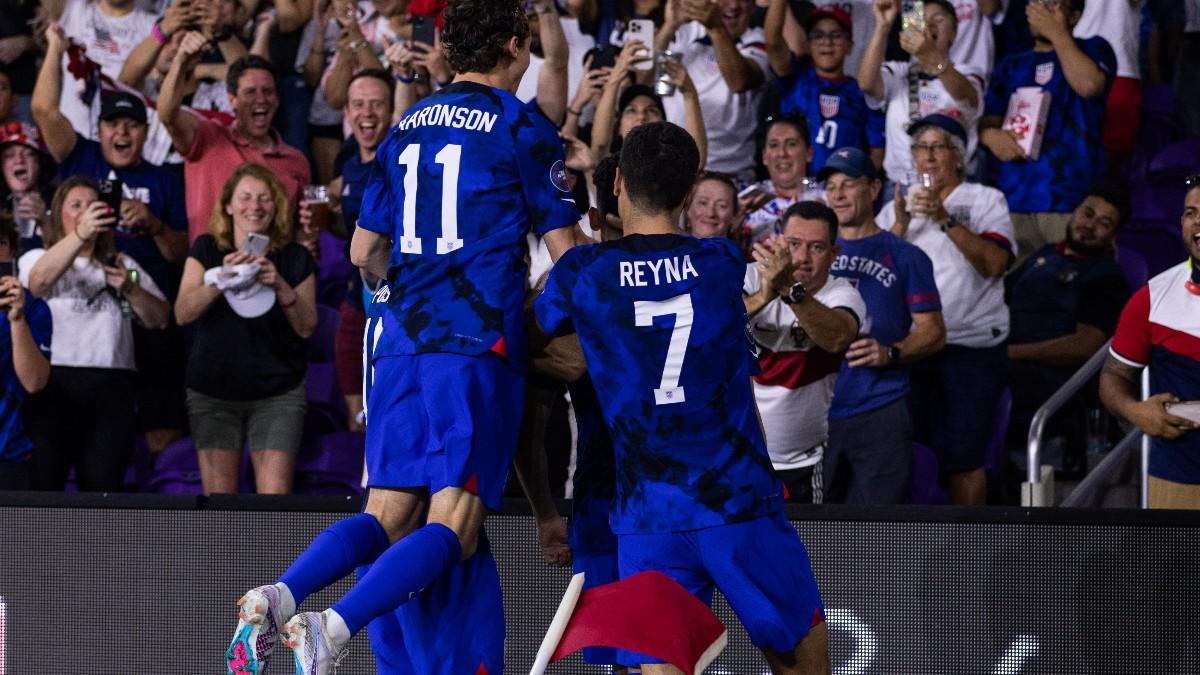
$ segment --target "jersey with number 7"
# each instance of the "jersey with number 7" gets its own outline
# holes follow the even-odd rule
[[[684,531],[748,520],[777,512],[782,506],[780,485],[773,473],[757,414],[750,378],[758,370],[755,349],[749,336],[741,286],[745,264],[739,249],[727,238],[697,239],[682,235],[633,235],[609,242],[570,250],[553,266],[544,292],[534,304],[539,326],[552,333],[577,332],[604,416],[612,434],[617,466],[616,501],[612,516],[613,532],[620,534]]]
[[[516,367],[525,367],[526,349],[521,309],[525,283],[524,238],[530,229],[539,234],[574,225],[580,218],[567,184],[562,144],[552,123],[532,105],[523,104],[508,92],[469,82],[458,82],[443,89],[412,107],[380,146],[364,195],[358,226],[393,238],[388,277],[390,288],[379,335],[374,336],[373,358],[443,351],[471,355],[493,351],[507,356]]]

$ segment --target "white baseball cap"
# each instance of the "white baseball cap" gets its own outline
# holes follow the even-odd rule
[[[223,291],[224,297],[235,313],[244,318],[257,318],[267,313],[274,305],[276,301],[276,294],[274,290],[257,281],[251,284],[236,289],[232,288]]]

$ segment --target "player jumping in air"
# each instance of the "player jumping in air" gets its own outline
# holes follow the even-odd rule
[[[377,312],[368,325],[367,459],[370,488],[364,513],[336,523],[319,535],[274,584],[250,590],[240,601],[240,621],[228,653],[230,669],[261,673],[281,632],[294,652],[297,674],[327,674],[351,637],[377,616],[423,604],[433,612],[412,623],[402,618],[406,642],[418,673],[499,672],[502,667],[502,618],[498,577],[491,556],[475,555],[486,511],[499,508],[522,414],[526,349],[522,317],[524,236],[530,230],[543,235],[555,259],[575,243],[578,214],[568,191],[562,145],[553,123],[511,95],[529,64],[529,28],[521,0],[449,0],[441,43],[457,76],[452,84],[412,107],[380,147],[351,247],[352,262],[389,282],[376,295]],[[454,589],[436,599],[421,591],[474,565],[487,567],[467,575],[489,580],[495,601],[475,604],[473,631],[428,619],[453,612]],[[342,599],[323,612],[295,613],[306,597],[369,563],[372,567]],[[461,640],[451,660],[422,665],[411,646],[422,630],[432,639]]]
[[[615,185],[624,238],[569,250],[552,269],[543,294],[534,304],[539,324],[550,333],[577,332],[616,452],[616,500],[611,517],[622,578],[648,569],[663,572],[708,603],[714,588],[720,589],[775,673],[828,673],[829,667],[823,609],[805,548],[783,513],[780,482],[773,473],[755,406],[750,377],[757,369],[742,299],[743,258],[735,243],[723,238],[699,240],[679,233],[676,223],[699,166],[698,150],[687,132],[666,122],[638,126],[625,139]],[[622,665],[655,664],[644,655],[617,653]],[[643,665],[643,673],[677,673],[671,665]]]

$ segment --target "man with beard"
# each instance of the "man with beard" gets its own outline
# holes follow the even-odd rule
[[[1064,241],[1043,246],[1006,280],[1010,319],[1008,382],[1013,398],[1010,447],[1021,448],[1034,413],[1067,379],[1113,335],[1122,307],[1132,292],[1114,256],[1114,243],[1120,227],[1129,214],[1129,197],[1118,185],[1100,184],[1093,187],[1071,215]],[[1052,420],[1049,434],[1080,438],[1082,401]],[[1071,456],[1077,455],[1083,448],[1075,447]]]
[[[225,126],[183,111],[181,106],[185,81],[209,46],[209,41],[199,32],[190,32],[184,36],[177,55],[161,87],[158,108],[160,118],[170,134],[175,147],[185,159],[186,201],[190,241],[208,231],[209,219],[222,187],[235,168],[244,162],[254,162],[266,166],[282,181],[292,204],[298,203],[303,187],[312,181],[308,159],[299,150],[285,143],[270,125],[280,102],[274,69],[268,61],[257,56],[246,56],[229,66],[226,84],[235,119],[232,124]]]

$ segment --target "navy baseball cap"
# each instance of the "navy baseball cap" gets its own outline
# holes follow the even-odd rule
[[[836,173],[843,173],[851,178],[866,177],[870,179],[876,179],[876,170],[874,164],[868,155],[860,149],[853,147],[843,147],[833,152],[817,175],[818,181],[825,181],[832,175]]]
[[[101,109],[99,119],[107,121],[123,117],[132,119],[142,124],[147,124],[147,109],[141,98],[133,94],[125,92],[114,92],[102,95]]]
[[[968,142],[967,132],[961,123],[953,117],[942,113],[932,113],[912,123],[908,130],[909,135],[915,138],[922,129],[932,126],[943,130],[962,141],[965,147]]]

